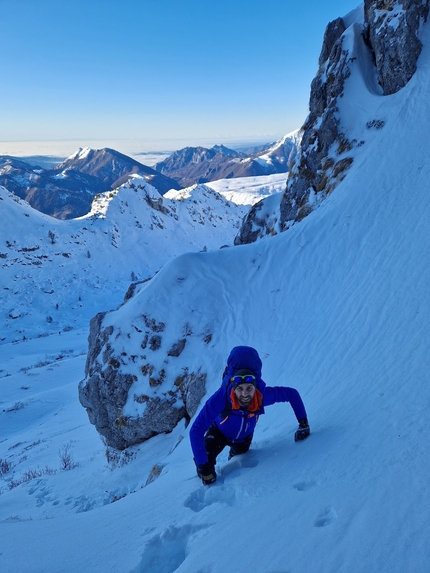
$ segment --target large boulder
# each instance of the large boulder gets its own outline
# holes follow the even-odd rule
[[[194,415],[206,390],[206,374],[198,369],[194,371],[186,366],[189,361],[181,361],[190,333],[186,332],[179,339],[168,341],[170,332],[166,332],[166,324],[146,315],[134,316],[130,322],[124,321],[115,322],[117,311],[97,314],[90,322],[89,346],[84,377],[79,386],[79,398],[82,405],[86,408],[90,421],[104,438],[108,446],[121,450],[144,441],[158,434],[172,431],[182,418],[187,421]],[[144,284],[133,285],[126,296],[123,307],[132,303],[133,296]]]

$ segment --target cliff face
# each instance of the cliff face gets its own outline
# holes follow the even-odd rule
[[[376,78],[380,97],[390,95],[404,88],[414,74],[421,51],[420,30],[427,20],[430,0],[364,0],[364,11],[358,10],[344,18],[339,18],[328,24],[324,36],[317,75],[312,82],[309,106],[309,114],[302,128],[303,135],[299,155],[289,174],[285,191],[280,202],[279,211],[267,218],[260,215],[268,209],[262,204],[256,204],[248,215],[236,240],[236,244],[249,243],[267,235],[286,230],[312,212],[335,188],[346,175],[353,161],[352,151],[365,143],[364,139],[353,138],[343,129],[339,109],[340,98],[344,97],[345,83],[351,75],[358,56],[370,61],[368,73]],[[379,128],[380,124],[364,127]]]
[[[281,230],[285,230],[294,222],[299,221],[311,212],[312,208],[311,196],[330,193],[351,163],[352,159],[343,155],[351,149],[350,143],[340,129],[337,114],[337,100],[343,92],[345,80],[350,76],[348,51],[343,47],[343,34],[346,28],[343,20],[339,18],[327,26],[319,62],[319,72],[312,82],[309,106],[310,112],[303,126],[301,154],[288,179],[287,188],[280,205]]]
[[[280,206],[280,220],[281,230],[285,230],[295,222],[300,220],[312,211],[314,205],[326,197],[344,177],[353,160],[348,152],[362,142],[349,139],[348,134],[342,131],[338,113],[338,99],[343,96],[345,82],[350,75],[355,56],[348,47],[345,38],[346,25],[343,19],[339,18],[327,25],[319,62],[319,70],[311,85],[310,112],[303,127],[301,155],[287,182],[287,188]],[[353,24],[354,46],[364,43],[371,56],[382,95],[390,95],[404,87],[414,74],[422,46],[419,36],[420,27],[428,18],[429,1],[413,0],[365,0],[364,5],[364,17],[362,25]]]

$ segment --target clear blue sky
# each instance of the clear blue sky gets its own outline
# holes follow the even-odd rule
[[[0,41],[1,107],[0,141],[65,140],[96,140],[131,139],[152,141],[187,140],[192,144],[209,139],[225,142],[242,139],[271,140],[301,126],[307,114],[310,84],[317,70],[319,53],[326,24],[338,16],[343,16],[360,4],[360,0],[264,0],[0,0],[1,28]]]

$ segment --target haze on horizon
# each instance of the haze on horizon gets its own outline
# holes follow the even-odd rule
[[[239,144],[274,141],[301,126],[307,115],[310,85],[318,67],[318,58],[325,28],[328,22],[353,10],[360,4],[357,0],[333,0],[323,3],[313,0],[299,4],[278,0],[270,0],[263,5],[255,0],[245,2],[221,0],[215,4],[190,0],[124,0],[120,3],[113,0],[65,3],[58,0],[0,0],[3,24],[0,45],[4,57],[0,65],[4,88],[0,95],[0,106],[5,111],[0,130],[0,154],[19,155],[69,155],[79,147],[113,147],[124,153],[173,150],[189,145]]]

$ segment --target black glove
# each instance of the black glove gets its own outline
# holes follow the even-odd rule
[[[309,421],[306,418],[298,420],[299,426],[297,430],[294,435],[294,439],[296,442],[299,441],[306,439],[310,434],[310,428],[308,422]]]
[[[201,478],[203,485],[209,485],[215,482],[217,478],[217,473],[216,475],[215,468],[208,462],[197,466],[197,475]]]

